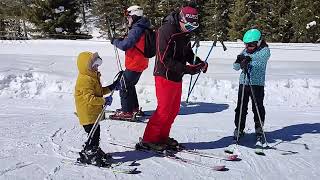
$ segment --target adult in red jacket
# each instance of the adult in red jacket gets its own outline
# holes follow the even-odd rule
[[[136,5],[128,8],[127,11],[127,18],[129,26],[129,31],[127,37],[123,39],[122,38],[116,39],[111,40],[111,43],[121,50],[125,51],[125,66],[126,68],[123,74],[123,77],[121,81],[120,97],[121,101],[121,109],[114,114],[109,116],[112,119],[131,119],[134,111],[139,111],[139,105],[135,85],[137,84],[142,73],[148,66],[149,58],[145,58],[143,52],[144,48],[145,36],[145,29],[150,27],[150,23],[148,19],[143,16],[143,11],[141,7]]]
[[[158,103],[157,108],[147,124],[142,141],[137,144],[137,148],[141,148],[152,149],[157,151],[161,151],[169,147],[174,148],[178,146],[178,142],[172,138],[169,137],[171,127],[180,109],[182,89],[182,79],[184,74],[198,74],[201,70],[205,73],[208,66],[206,62],[200,60],[200,58],[196,56],[196,62],[193,66],[194,54],[191,47],[190,36],[190,32],[194,30],[199,26],[198,21],[198,12],[194,7],[186,6],[181,8],[178,12],[173,12],[165,18],[163,24],[158,30],[157,43],[157,53],[155,66],[154,70],[156,93]]]

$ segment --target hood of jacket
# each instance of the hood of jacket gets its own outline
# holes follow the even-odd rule
[[[175,12],[171,12],[168,16],[163,19],[163,23],[173,24],[175,25],[179,25],[179,13]]]
[[[144,29],[149,28],[150,28],[151,24],[149,20],[145,17],[141,17],[138,21],[137,19],[137,22],[134,23],[131,28],[137,27],[136,26]]]
[[[97,75],[97,73],[91,70],[91,68],[93,61],[98,55],[98,53],[94,53],[86,51],[85,52],[81,52],[78,56],[77,61],[77,65],[79,73],[85,75],[93,76],[93,77]]]

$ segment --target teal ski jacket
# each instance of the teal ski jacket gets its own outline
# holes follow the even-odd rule
[[[254,85],[263,86],[265,85],[265,81],[266,69],[267,63],[271,55],[270,50],[267,44],[264,43],[255,51],[251,54],[247,52],[246,48],[240,53],[245,56],[250,56],[252,60],[249,65],[249,69],[248,70],[250,78],[250,85]],[[248,77],[245,77],[245,73],[242,71],[240,75],[239,82],[241,84],[249,85],[249,81]],[[235,63],[233,64],[233,68],[237,71],[241,69],[239,63]]]

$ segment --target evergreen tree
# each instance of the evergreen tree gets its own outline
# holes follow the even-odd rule
[[[289,11],[290,13],[291,5],[291,1],[293,0],[269,0],[267,1],[270,6],[270,10],[269,17],[270,21],[268,22],[270,26],[268,30],[269,35],[268,36],[268,41],[273,42],[281,42],[288,43],[293,36],[293,31],[292,24],[287,18]]]
[[[111,22],[111,26],[115,25],[114,26],[116,31],[121,36],[125,35],[123,33],[125,30],[124,24],[125,26],[126,20],[124,14],[124,13],[127,8],[129,4],[129,1],[117,0],[108,1],[102,0],[92,0],[92,8],[93,8],[92,12],[97,18],[96,26],[100,28],[101,32],[100,33],[104,35],[110,34],[109,29],[110,25],[109,22]]]
[[[232,9],[232,13],[230,17],[230,25],[229,34],[230,40],[236,40],[242,38],[242,34],[247,28],[247,24],[250,18],[250,14],[248,13],[248,9],[246,5],[247,0],[236,0],[235,3],[234,7]]]
[[[88,38],[88,36],[81,35],[80,31],[81,23],[77,22],[77,19],[79,15],[80,9],[79,4],[77,0],[35,0],[31,5],[28,13],[30,21],[37,27],[37,31],[43,32],[46,37],[55,38]]]
[[[24,0],[14,1],[6,0],[2,0],[0,3],[0,33],[1,39],[25,39],[26,37],[26,32],[25,28],[23,31],[23,26],[25,18],[24,17],[24,10],[23,6],[24,6],[26,1]]]
[[[292,29],[293,27],[295,33],[294,34],[293,39],[292,37],[291,42],[315,42],[320,41],[320,3],[319,1],[307,0],[293,0],[292,5],[291,11],[288,15],[287,19],[292,22]]]
[[[210,0],[206,2],[205,2],[202,9],[201,14],[202,20],[201,22],[204,27],[202,30],[202,33],[205,40],[211,40],[224,41],[228,39],[228,28],[230,19],[229,16],[229,10],[232,4],[232,0]]]
[[[261,30],[265,35],[267,39],[270,35],[270,31],[271,27],[269,25],[271,20],[269,17],[270,11],[270,7],[267,2],[268,1],[263,0],[259,1],[251,0],[237,0],[233,9],[233,13],[231,17],[231,28],[229,32],[229,33],[231,40],[239,39],[241,38],[242,40],[243,35],[248,29],[253,28],[257,28]]]

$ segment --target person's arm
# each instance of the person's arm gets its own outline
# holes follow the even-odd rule
[[[131,29],[130,29],[127,37],[123,39],[116,39],[113,41],[113,45],[114,45],[118,48],[124,51],[125,51],[135,46],[136,43],[139,39],[143,33],[144,31],[144,29],[138,26],[136,26]]]
[[[103,96],[104,95],[111,93],[112,90],[111,90],[109,86],[104,87],[102,88],[103,92]]]
[[[266,66],[267,62],[269,59],[271,55],[270,50],[268,47],[265,47],[260,50],[254,53],[249,55],[250,56],[252,60],[250,64],[254,67],[260,68],[264,68]]]
[[[158,30],[158,34],[157,41],[158,41],[157,46],[157,52],[159,56],[160,54],[160,58],[159,60],[163,63],[166,68],[177,73],[178,74],[183,74],[185,70],[185,65],[179,61],[175,61],[173,58],[175,52],[176,46],[175,42],[173,41],[175,30],[174,32],[175,27],[172,27],[174,26],[170,24],[163,26]]]

